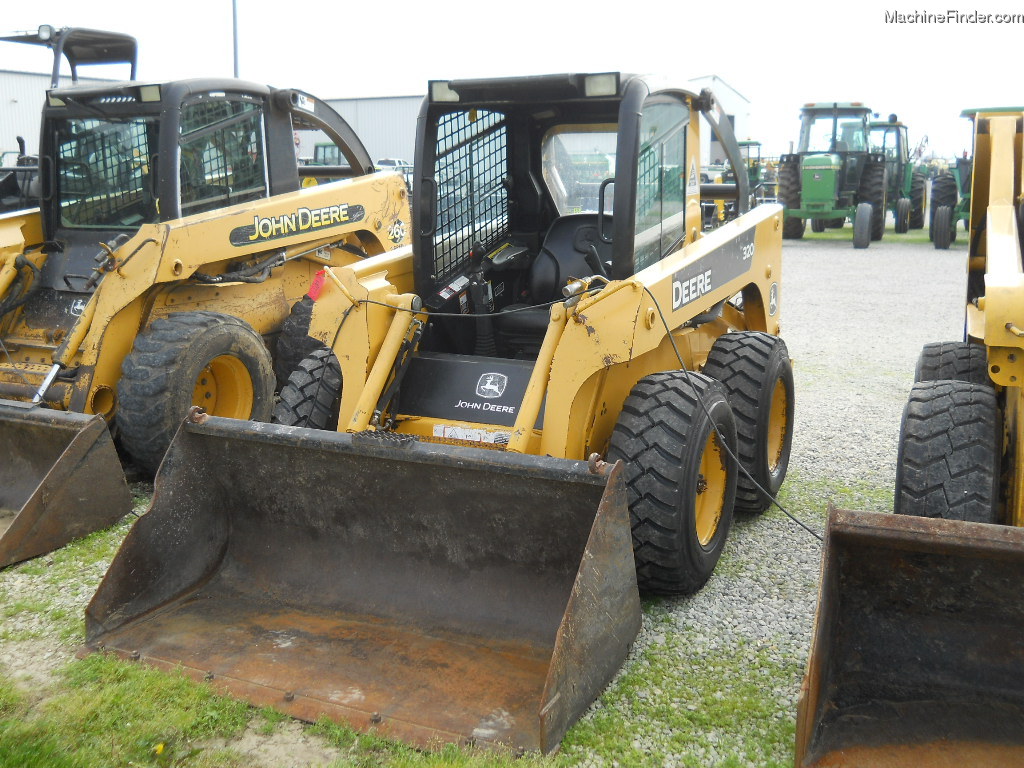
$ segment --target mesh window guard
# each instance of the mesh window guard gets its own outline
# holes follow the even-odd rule
[[[508,139],[505,115],[480,109],[445,114],[438,121],[435,169],[435,178],[437,182],[437,214],[434,244],[434,268],[432,277],[436,285],[455,273],[466,260],[474,243],[479,242],[487,249],[508,235],[508,191],[504,183],[508,166],[507,145]]]
[[[63,225],[74,227],[112,227],[131,228],[156,219],[156,207],[153,200],[152,165],[156,141],[156,118],[141,117],[121,120],[71,119],[60,124],[57,135],[57,180]]]

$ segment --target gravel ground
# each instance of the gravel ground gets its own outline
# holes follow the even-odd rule
[[[678,766],[788,765],[792,763],[792,731],[800,682],[808,650],[820,560],[820,542],[776,511],[737,519],[718,572],[699,594],[685,599],[647,601],[642,631],[615,687],[584,716],[584,730],[610,712],[615,728],[630,736],[621,758],[566,744],[566,755],[579,766],[645,765]],[[900,415],[912,382],[916,357],[924,342],[961,339],[964,256],[963,242],[943,253],[926,244],[892,242],[892,236],[864,251],[854,250],[848,241],[785,241],[782,307],[783,334],[795,363],[796,407],[793,456],[783,498],[811,527],[821,531],[828,498],[885,511],[891,503]],[[54,594],[54,585],[38,567],[9,569],[0,576],[0,606],[5,608],[0,646],[0,663],[8,672],[45,688],[54,667],[70,659],[75,645],[67,636],[67,620],[48,623],[36,612],[11,608],[44,592],[57,609],[80,615],[106,564],[94,562],[81,576],[79,583]],[[702,710],[708,704],[701,696],[717,698],[755,677],[769,708],[762,721],[702,724],[699,735],[683,738],[655,712]],[[645,679],[646,670],[657,670],[657,682],[623,695],[623,680],[630,675]],[[688,674],[706,669],[713,692],[695,693]],[[762,743],[778,731],[777,720],[787,737],[768,747]],[[128,529],[127,521],[109,535],[120,536]],[[132,488],[144,495],[145,485]]]

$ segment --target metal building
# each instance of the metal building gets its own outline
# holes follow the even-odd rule
[[[46,92],[50,86],[50,74],[4,70],[0,70],[0,152],[16,151],[18,147],[16,137],[20,136],[25,139],[28,154],[37,154],[41,121],[41,112]],[[81,85],[94,85],[111,81],[103,79],[80,77],[77,82]],[[71,78],[62,76],[60,85],[63,87],[71,84]]]
[[[414,156],[416,121],[424,96],[411,96],[334,99],[325,99],[350,125],[363,142],[374,161],[386,158],[398,159],[413,163]]]

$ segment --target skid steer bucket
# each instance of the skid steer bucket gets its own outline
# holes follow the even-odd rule
[[[467,740],[549,752],[620,667],[641,623],[621,465],[597,465],[478,449],[459,449],[374,433],[353,435],[199,416],[180,427],[157,476],[152,508],[134,525],[87,609],[87,647],[186,671],[240,697],[310,721],[323,715],[418,744]]]
[[[52,410],[14,401],[0,401],[0,568],[52,551],[74,539],[113,524],[131,511],[131,498],[110,434],[102,417]]]
[[[801,694],[797,723],[796,766],[832,767],[1004,766],[1024,763],[1024,529],[895,515],[830,509],[814,641]]]

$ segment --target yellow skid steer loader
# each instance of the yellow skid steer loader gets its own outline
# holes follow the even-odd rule
[[[744,175],[732,192],[741,215],[706,236],[700,231],[699,116],[705,115],[739,165],[739,149],[711,94],[655,88],[638,76],[608,73],[432,82],[418,122],[413,251],[384,254],[348,267],[326,267],[312,288],[311,337],[322,343],[288,379],[272,424],[244,424],[195,413],[180,427],[157,478],[153,507],[131,531],[87,611],[87,645],[210,677],[229,691],[307,719],[324,714],[419,743],[468,739],[549,752],[619,668],[640,625],[638,590],[672,595],[696,591],[712,576],[736,508],[760,513],[786,476],[793,420],[793,371],[779,335],[782,208],[750,206]]]
[[[1024,764],[1024,561],[1024,289],[1022,265],[1022,108],[966,111],[975,123],[975,165],[971,203],[965,341],[927,344],[922,351],[902,423],[898,456],[894,515],[831,510],[828,526],[816,626],[797,719],[796,766],[1003,766]]]
[[[407,244],[410,213],[402,176],[374,173],[370,157],[348,125],[329,107],[308,94],[231,80],[210,79],[154,84],[131,82],[50,90],[43,111],[41,144],[42,192],[39,209],[0,216],[0,399],[0,443],[16,460],[0,463],[0,567],[49,551],[82,533],[113,523],[131,508],[110,439],[83,415],[98,415],[111,424],[128,456],[143,470],[153,473],[189,405],[202,404],[209,413],[232,418],[270,420],[274,399],[276,361],[280,380],[313,348],[301,320],[309,314],[302,296],[322,266],[355,263]],[[47,464],[84,451],[107,454],[102,462],[124,490],[117,497],[87,492],[99,481],[84,462],[76,473]],[[348,166],[312,168],[298,164],[296,141],[307,135],[335,144]],[[44,499],[68,491],[78,502],[35,506],[29,538],[12,533],[29,530],[19,516],[30,497]]]

